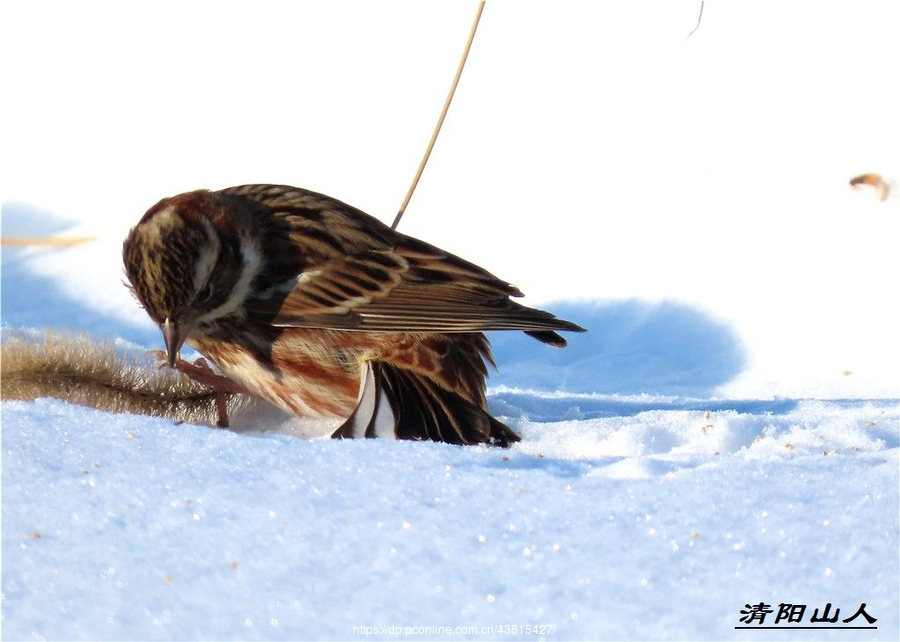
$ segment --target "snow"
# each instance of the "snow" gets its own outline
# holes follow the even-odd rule
[[[43,399],[34,403],[4,402],[3,486],[5,635],[10,638],[249,639],[358,639],[353,626],[384,627],[554,625],[550,638],[731,638],[745,603],[800,603],[822,608],[827,601],[850,613],[863,601],[879,627],[872,637],[892,640],[897,630],[897,526],[898,450],[896,406],[881,402],[798,402],[772,412],[653,410],[594,419],[518,423],[527,439],[513,451],[425,443],[308,441],[277,434],[254,436],[123,415],[113,416]],[[507,639],[511,636],[481,632],[473,638]]]
[[[57,400],[2,401],[2,622],[4,639],[771,639],[899,639],[900,625],[900,317],[896,296],[897,240],[900,236],[898,92],[892,78],[900,16],[896,2],[831,5],[708,3],[696,34],[697,2],[546,5],[490,0],[448,122],[400,228],[485,266],[529,294],[526,300],[589,328],[556,351],[517,333],[491,335],[499,370],[488,379],[490,408],[525,437],[510,450],[423,443],[306,439],[310,426],[261,409],[242,415],[228,431],[86,409]],[[152,12],[118,2],[52,6],[36,2],[5,6],[1,59],[21,61],[3,71],[4,102],[2,235],[96,235],[93,242],[65,249],[2,248],[2,332],[47,328],[84,332],[138,353],[163,347],[160,335],[124,289],[119,249],[127,229],[160,197],[191,189],[252,182],[284,182],[323,191],[390,221],[434,123],[475,6],[462,3],[352,5],[269,3],[257,13],[230,3],[155,4]],[[864,602],[875,630],[749,632],[736,629],[746,604],[807,604],[806,618],[829,603],[846,619]],[[883,202],[846,184],[868,170],[895,181],[894,194]],[[111,30],[93,11],[121,24]]]

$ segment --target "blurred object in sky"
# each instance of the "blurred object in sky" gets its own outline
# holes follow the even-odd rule
[[[872,188],[882,202],[888,199],[891,189],[891,183],[878,174],[874,173],[866,173],[856,176],[850,180],[850,184],[853,189],[858,190],[864,189],[870,191],[867,187]]]

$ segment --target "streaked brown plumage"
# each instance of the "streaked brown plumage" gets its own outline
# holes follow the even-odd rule
[[[135,296],[163,331],[169,363],[175,365],[179,348],[185,341],[247,390],[296,415],[347,418],[334,437],[379,436],[464,443],[510,443],[520,437],[487,413],[485,394],[486,363],[493,364],[484,330],[521,330],[557,348],[567,344],[554,330],[583,331],[579,326],[509,300],[520,291],[477,266],[426,243],[398,233],[371,216],[327,196],[294,187],[271,185],[247,185],[216,191],[199,190],[164,199],[148,211],[127,237],[123,250],[125,268]]]

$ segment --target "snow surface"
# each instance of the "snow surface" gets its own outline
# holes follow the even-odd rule
[[[891,2],[827,3],[813,13],[802,3],[706,3],[701,29],[683,41],[696,22],[697,2],[555,4],[490,1],[445,129],[401,229],[480,263],[530,294],[527,300],[589,328],[558,352],[516,333],[491,336],[500,370],[489,378],[489,404],[525,438],[509,451],[420,443],[302,439],[303,423],[250,412],[228,432],[76,407],[57,400],[2,401],[2,622],[4,639],[786,639],[899,639],[900,633],[900,337],[896,287],[900,197],[881,202],[846,185],[864,170],[900,177],[896,50],[900,5]],[[463,2],[360,5],[272,3],[250,14],[239,4],[61,4],[27,3],[2,6],[7,31],[0,43],[5,95],[3,127],[3,235],[91,234],[96,241],[69,249],[2,249],[2,331],[47,327],[87,333],[137,351],[161,348],[160,335],[124,289],[119,250],[127,229],[158,198],[183,190],[251,182],[286,182],[326,192],[390,220],[430,131],[475,7]],[[744,604],[807,604],[807,615],[829,602],[847,618],[864,602],[877,630],[736,631]]]
[[[797,402],[740,410],[644,410],[591,419],[517,422],[526,440],[513,451],[425,443],[308,441],[277,434],[249,435],[79,409],[57,401],[3,402],[3,554],[4,636],[8,638],[197,639],[362,639],[355,627],[479,627],[478,635],[420,636],[425,638],[530,639],[537,636],[491,634],[481,626],[552,625],[545,639],[758,638],[758,634],[734,631],[745,603],[836,605],[848,616],[864,601],[879,627],[858,639],[897,639],[897,576],[898,429],[894,405],[877,402]],[[580,413],[580,400],[567,399],[568,408]],[[541,406],[540,397],[527,395],[527,402]]]

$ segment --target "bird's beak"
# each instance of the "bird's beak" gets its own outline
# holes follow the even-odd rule
[[[166,351],[167,359],[169,366],[174,368],[179,355],[179,351],[185,340],[187,335],[184,325],[176,321],[172,321],[170,318],[166,318],[162,326],[162,330]]]

